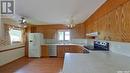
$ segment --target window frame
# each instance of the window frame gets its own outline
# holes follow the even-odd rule
[[[71,30],[58,30],[58,41],[70,41],[71,40],[71,36],[69,35],[69,40],[66,40],[65,36],[66,38],[65,33],[65,32],[69,32],[69,34],[71,34],[70,31]],[[60,40],[59,37],[60,37],[59,32],[63,32],[63,40]]]
[[[10,28],[9,30],[10,42],[13,43],[23,43],[23,33],[22,29],[18,28]],[[11,36],[10,30],[11,31],[12,30],[20,31],[21,34],[19,36],[20,40],[18,41],[12,41]]]

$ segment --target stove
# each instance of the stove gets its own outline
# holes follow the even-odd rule
[[[94,41],[94,46],[84,46],[85,48],[89,50],[100,51],[109,51],[109,43],[107,42],[98,41]]]

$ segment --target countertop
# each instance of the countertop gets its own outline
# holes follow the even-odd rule
[[[84,46],[80,44],[73,44],[69,43],[71,44],[67,43],[65,44],[41,44],[44,45],[75,45]]]
[[[23,44],[19,43],[17,44],[12,44],[4,46],[0,46],[0,51],[6,50],[19,47],[26,46]]]
[[[73,53],[66,53],[65,56],[63,69],[63,73],[119,73],[118,71],[130,71],[130,57],[129,57],[122,55],[110,52],[103,52],[97,51],[99,52],[95,51],[97,52],[92,52],[88,54],[84,54],[78,53],[79,54]],[[124,72],[119,72],[122,73]],[[130,73],[130,72],[127,72],[129,73]]]

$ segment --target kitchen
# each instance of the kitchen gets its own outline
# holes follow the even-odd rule
[[[129,31],[130,25],[129,21],[130,15],[129,16],[130,8],[130,0],[102,0],[96,1],[98,0],[88,1],[87,0],[81,1],[63,1],[65,0],[59,1],[57,0],[52,2],[48,1],[32,1],[28,0],[28,1],[23,0],[21,1],[15,0],[16,8],[16,14],[12,15],[1,15],[0,36],[0,73],[57,73],[130,73],[130,42]],[[38,4],[36,5],[33,4]]]
[[[77,47],[77,50],[80,45],[83,45],[88,42],[86,41],[88,40],[84,39],[84,34],[83,36],[84,30],[84,29],[80,29],[82,30],[78,29],[83,27],[84,28],[84,25],[79,25],[72,29],[66,29],[68,28],[63,25],[58,24],[60,25],[58,25],[38,25],[34,26],[36,25],[30,26],[29,32],[30,30],[32,34],[35,33],[42,33],[44,37],[44,41],[43,39],[44,43],[42,44],[43,50],[44,48],[44,47],[48,45],[48,50],[49,48],[48,52],[50,52],[50,56],[58,56],[55,54],[58,54],[58,48],[67,48],[67,46],[69,50],[69,47],[73,48]],[[68,36],[65,36],[65,32],[68,32],[69,33]],[[77,32],[74,30],[78,30]],[[63,36],[62,38],[62,34],[63,32]],[[71,41],[70,39],[71,37]],[[72,39],[73,38],[75,39]],[[78,38],[80,39],[77,39]]]

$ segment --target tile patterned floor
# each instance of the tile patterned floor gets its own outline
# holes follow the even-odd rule
[[[30,59],[23,57],[25,58],[22,58],[13,62],[8,64],[1,67],[0,68],[0,73],[59,73],[60,70],[62,70],[63,64],[63,58],[44,58]]]

